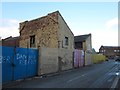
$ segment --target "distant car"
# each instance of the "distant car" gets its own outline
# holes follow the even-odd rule
[[[108,61],[108,59],[105,60]]]
[[[115,61],[120,61],[120,56],[116,56],[115,59]]]

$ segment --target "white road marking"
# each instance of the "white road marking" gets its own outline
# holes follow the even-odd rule
[[[82,75],[77,77],[76,77],[67,81],[67,83],[69,83],[80,78],[85,76],[85,74]]]
[[[110,82],[114,79],[109,79],[108,82]]]
[[[116,88],[117,82],[118,84],[119,77],[117,76],[113,82],[112,86],[110,87],[112,88]]]

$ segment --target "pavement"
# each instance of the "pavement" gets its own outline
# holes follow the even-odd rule
[[[59,73],[52,74],[47,76],[42,76],[31,78],[30,78],[23,80],[13,82],[7,85],[3,85],[3,88],[112,88],[120,88],[120,80],[119,82],[120,76],[120,62],[116,62],[112,60],[110,60],[99,64],[95,64],[77,69],[70,70]]]

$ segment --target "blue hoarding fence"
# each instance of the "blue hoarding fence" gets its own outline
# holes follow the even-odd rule
[[[3,85],[5,83],[7,83],[14,80],[23,79],[30,77],[36,76],[37,74],[38,57],[38,51],[39,50],[35,49],[22,48],[16,47],[18,48],[10,47],[0,46],[1,47],[2,47],[2,56],[0,56],[0,58],[2,62],[2,81]]]

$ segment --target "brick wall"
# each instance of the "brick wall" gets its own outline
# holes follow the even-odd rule
[[[20,47],[30,47],[30,36],[36,35],[35,36],[35,47],[32,48],[45,47],[57,48],[58,46],[58,27],[57,16],[57,12],[53,12],[55,13],[49,14],[48,15],[34,20],[28,21],[26,21],[22,23],[20,23]]]
[[[101,46],[99,50],[99,52],[103,54],[109,58],[114,58],[116,56],[120,56],[120,47],[114,46]]]
[[[73,67],[73,59],[74,45],[74,36],[67,24],[61,15],[60,14],[58,19],[59,25],[59,31],[58,29],[59,35],[59,45],[60,43],[59,48],[60,48],[58,52],[58,54],[61,59],[61,60],[58,61],[61,62],[61,70],[66,70],[74,68]],[[68,39],[68,45],[65,45],[65,37],[69,38]]]
[[[17,47],[19,47],[19,37],[7,37],[9,38],[2,39],[1,43],[3,47],[4,46]]]
[[[35,36],[35,46],[31,48],[39,48],[39,58],[38,71],[38,75],[43,74],[51,73],[56,72],[62,70],[67,70],[72,68],[73,66],[73,60],[74,42],[74,36],[70,29],[62,17],[59,12],[54,12],[50,14],[48,14],[48,15],[34,20],[28,21],[26,21],[22,23],[20,23],[20,47],[28,47],[28,49],[31,45],[31,36]],[[65,37],[69,38],[68,39],[68,45],[65,45]],[[60,58],[61,58],[61,60],[57,60]]]

